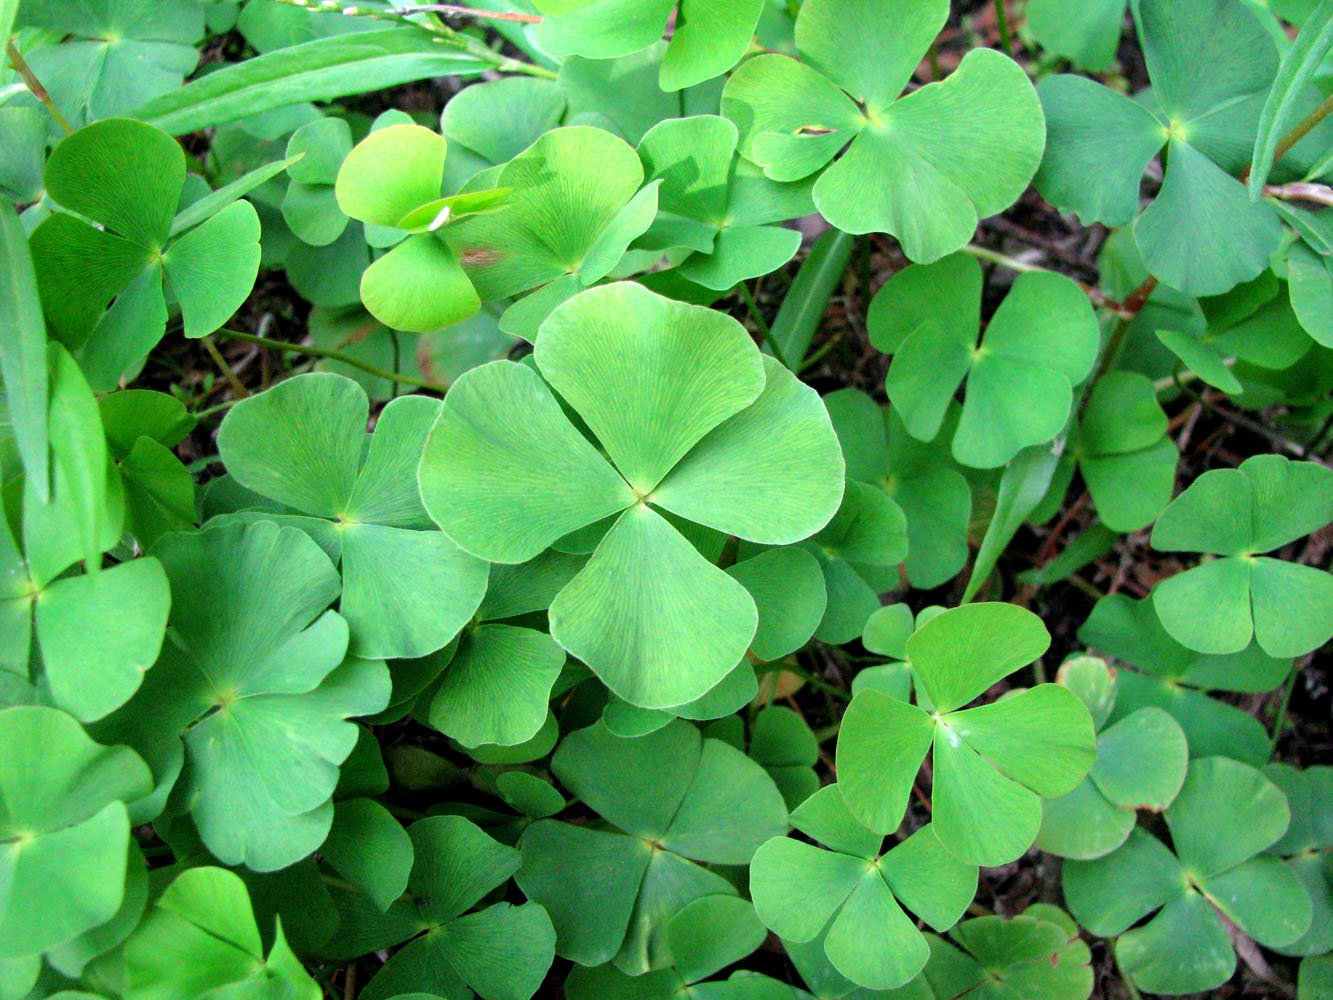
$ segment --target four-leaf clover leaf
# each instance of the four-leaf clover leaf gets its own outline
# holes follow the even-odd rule
[[[967,243],[980,219],[1004,210],[1025,190],[1041,159],[1044,132],[1041,109],[1025,72],[1012,60],[992,49],[972,49],[947,80],[926,85],[899,98],[949,14],[948,0],[924,0],[907,5],[884,4],[881,0],[806,0],[796,20],[795,39],[801,62],[782,55],[760,55],[743,64],[729,78],[722,96],[722,113],[738,125],[742,152],[774,180],[799,180],[821,171],[812,191],[816,208],[834,227],[851,233],[887,232],[898,238],[910,260],[935,261]]]
[[[390,402],[380,413],[368,449],[365,445],[369,403],[364,390],[352,380],[332,373],[311,373],[291,378],[232,407],[218,432],[218,449],[233,479],[250,490],[283,504],[290,513],[242,512],[224,520],[270,519],[308,529],[343,572],[340,612],[351,629],[351,654],[367,658],[417,658],[444,647],[474,615],[485,593],[489,568],[435,529],[418,496],[413,473],[427,435],[438,414],[439,402],[424,396],[407,396]]]
[[[1121,848],[1095,861],[1068,861],[1064,868],[1064,894],[1073,915],[1094,935],[1117,938],[1115,952],[1119,968],[1143,990],[1158,993],[1189,993],[1216,988],[1229,979],[1236,965],[1230,939],[1218,911],[1259,943],[1278,947],[1295,941],[1310,927],[1311,903],[1305,888],[1281,859],[1260,853],[1284,835],[1291,816],[1284,794],[1257,770],[1229,758],[1213,757],[1193,761],[1182,790],[1164,814],[1174,850],[1138,827]],[[1159,908],[1157,915],[1141,927],[1129,928]]]
[[[958,711],[989,687],[1042,654],[1051,640],[1039,617],[1015,605],[978,602],[940,613],[917,630],[906,644],[917,687],[932,705],[930,712],[869,687],[855,696],[844,718],[837,748],[839,786],[853,815],[871,830],[891,834],[901,823],[920,765],[933,744],[933,826],[936,836],[957,859],[970,864],[996,866],[1018,858],[1034,841],[1041,823],[1041,799],[1072,792],[1096,759],[1093,726],[1087,710],[1075,695],[1057,684],[1044,684],[988,705]]]
[[[179,145],[163,131],[129,119],[105,119],[74,132],[54,149],[46,167],[46,191],[65,212],[52,213],[33,233],[31,245],[43,307],[52,334],[75,353],[94,388],[109,388],[138,364],[163,336],[167,319],[166,286],[180,306],[186,337],[204,337],[225,323],[251,292],[260,261],[260,222],[252,205],[236,200],[220,208],[208,199],[178,212],[186,175],[185,157]]]
[[[1113,227],[1131,226],[1146,268],[1160,280],[1189,295],[1217,295],[1264,271],[1283,234],[1279,216],[1265,201],[1252,202],[1243,184],[1233,176],[1249,165],[1261,109],[1278,66],[1273,40],[1241,0],[1135,0],[1132,6],[1153,88],[1151,103],[1146,106],[1087,78],[1068,75],[1049,76],[1038,88],[1050,132],[1047,153],[1034,182],[1044,197],[1063,210],[1077,212],[1084,223],[1101,222]],[[1140,212],[1140,181],[1148,163],[1163,152],[1166,169],[1161,191],[1145,211]]]
[[[604,521],[610,523],[585,567],[557,595],[550,607],[551,634],[568,652],[585,662],[615,694],[641,708],[669,708],[694,700],[718,683],[742,659],[756,631],[756,603],[742,585],[704,558],[667,518],[673,516],[763,544],[788,544],[807,537],[831,519],[841,498],[843,460],[819,396],[770,358],[763,358],[740,324],[718,312],[662,298],[633,283],[618,283],[587,290],[560,306],[540,328],[533,367],[503,360],[467,372],[449,392],[420,462],[421,496],[432,517],[462,549],[496,563],[520,563],[532,558],[570,533]],[[551,389],[556,390],[605,449],[610,461],[571,423]]]
[[[798,831],[827,846],[827,850],[784,836],[763,844],[752,862],[750,884],[757,912],[766,925],[783,939],[801,943],[821,937],[827,958],[838,972],[863,988],[881,990],[902,986],[923,969],[930,953],[926,940],[902,907],[906,906],[936,930],[945,931],[961,917],[976,892],[977,867],[956,860],[938,840],[930,823],[886,851],[881,834],[866,829],[848,810],[837,785],[822,788],[793,812],[790,820]]]

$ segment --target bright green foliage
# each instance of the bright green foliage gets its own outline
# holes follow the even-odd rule
[[[1103,661],[1083,657],[1061,666],[1059,682],[1079,695],[1098,726],[1097,757],[1087,778],[1069,794],[1044,801],[1041,827],[1036,843],[1042,850],[1068,858],[1088,860],[1107,854],[1125,842],[1136,824],[1136,809],[1160,812],[1171,804],[1186,778],[1189,749],[1183,729],[1167,711],[1151,705],[1129,712],[1112,725],[1105,725],[1116,700],[1116,680]]]
[[[741,152],[774,180],[796,181],[820,172],[812,193],[816,207],[836,228],[855,233],[882,231],[897,236],[910,260],[935,261],[966,243],[980,218],[995,214],[1013,202],[1033,176],[1040,159],[1043,137],[1042,116],[1028,81],[1017,65],[993,51],[971,51],[948,80],[928,85],[899,100],[900,93],[946,19],[948,4],[935,0],[898,12],[869,0],[815,0],[802,4],[794,31],[800,62],[768,54],[745,62],[727,81],[721,109],[740,129]],[[882,183],[865,184],[868,173],[882,178]],[[844,156],[828,165],[845,146]]]
[[[872,344],[895,357],[886,382],[888,396],[913,438],[933,442],[942,428],[958,385],[966,377],[967,391],[952,442],[952,456],[964,465],[985,469],[1007,464],[1025,447],[1049,441],[1064,429],[1073,401],[1073,388],[1089,374],[1096,359],[1099,337],[1095,315],[1084,293],[1071,280],[1049,273],[1021,274],[979,341],[981,267],[966,255],[954,254],[936,263],[909,267],[887,282],[872,302],[869,325]]]
[[[173,636],[134,699],[103,723],[103,732],[141,750],[161,787],[176,785],[178,799],[188,811],[204,843],[221,860],[265,872],[290,865],[320,845],[333,822],[332,796],[340,765],[355,744],[356,728],[345,719],[374,712],[388,703],[390,678],[382,663],[347,658],[348,630],[345,620],[327,608],[340,592],[336,571],[317,545],[297,529],[262,523],[221,525],[195,534],[166,536],[156,549],[175,594],[192,594],[193,600],[173,605],[170,621]]]
[[[1154,590],[1153,603],[1165,629],[1184,645],[1204,653],[1224,654],[1242,651],[1253,638],[1264,652],[1275,657],[1299,656],[1320,646],[1333,635],[1333,577],[1323,570],[1259,555],[1275,550],[1333,521],[1333,472],[1311,462],[1294,463],[1280,455],[1253,456],[1235,470],[1211,470],[1194,481],[1159,518],[1152,535],[1153,547],[1166,551],[1196,551],[1221,557],[1161,582]]]
[[[746,589],[712,565],[657,510],[758,542],[782,544],[800,540],[830,520],[840,496],[842,462],[826,412],[815,394],[773,361],[764,360],[738,324],[708,310],[666,300],[628,283],[587,290],[561,307],[541,326],[535,358],[537,368],[601,441],[614,467],[577,433],[540,377],[528,367],[500,361],[465,374],[449,395],[429,439],[420,472],[422,496],[435,521],[466,551],[496,562],[523,562],[577,529],[618,514],[587,564],[551,604],[551,635],[625,700],[644,708],[667,708],[697,699],[739,662],[755,634],[758,613]]]
[[[567,736],[552,760],[552,770],[564,785],[623,834],[542,819],[527,829],[519,843],[524,862],[516,877],[523,892],[546,907],[557,930],[557,953],[589,967],[611,961],[623,972],[635,976],[674,964],[668,925],[673,914],[694,899],[737,892],[729,882],[688,860],[725,864],[747,864],[762,843],[785,832],[787,813],[781,796],[764,770],[731,746],[716,739],[703,739],[689,723],[678,720],[650,735],[630,740],[614,736],[601,723]]]
[[[947,581],[958,573],[967,559],[967,530],[972,511],[972,495],[967,481],[955,463],[933,442],[923,443],[910,436],[897,409],[882,409],[859,390],[840,390],[824,397],[847,463],[847,479],[881,486],[906,517],[907,546],[906,567],[909,580],[916,586],[927,590]],[[950,430],[946,427],[940,433],[947,436]]]
[[[1116,54],[1127,4],[1125,0],[1093,0],[1089,2],[1074,0],[1030,0],[1025,10],[1028,28],[1042,47],[1066,58],[1089,72],[1100,73],[1108,69]]]
[[[688,989],[710,992],[718,987],[699,982],[748,955],[762,943],[766,933],[749,902],[731,895],[712,895],[698,898],[682,907],[670,920],[666,930],[667,943],[674,960],[674,967],[631,977],[610,964],[592,968],[576,966],[567,980],[564,989],[571,1000],[598,1000],[621,997],[629,993],[644,1000],[667,1000]],[[764,976],[746,982],[746,996],[753,995],[758,1000],[795,1000],[792,988]]]
[[[1162,707],[1176,719],[1187,736],[1192,757],[1223,755],[1260,767],[1268,754],[1268,740],[1263,728],[1248,714],[1202,692],[1209,690],[1254,692],[1269,690],[1278,685],[1290,670],[1290,662],[1269,656],[1253,643],[1236,654],[1216,655],[1194,652],[1170,636],[1160,624],[1152,600],[1135,601],[1122,595],[1111,595],[1099,601],[1078,634],[1084,643],[1137,668],[1117,672],[1113,720],[1146,706]]]
[[[1178,453],[1174,443],[1167,437],[1167,417],[1158,403],[1152,383],[1143,375],[1126,371],[1112,371],[1092,386],[1080,425],[1074,449],[1080,471],[1092,497],[1101,521],[1115,532],[1137,531],[1152,522],[1170,502]]]
[[[488,210],[505,195],[502,190],[483,191],[447,198],[441,197],[447,142],[434,132],[416,125],[393,125],[372,133],[347,155],[337,172],[334,192],[339,209],[348,216],[376,226],[403,230],[407,239],[366,269],[361,278],[360,295],[370,313],[391,328],[427,332],[450,326],[475,314],[482,304],[456,253],[438,230],[467,213]]]
[[[0,334],[0,1000],[799,1000],[1068,1000],[1184,992],[1333,999],[1331,772],[1317,758],[1333,607],[1326,534],[1333,517],[1333,224],[1333,101],[1325,100],[1333,0],[531,0],[402,8],[387,0],[0,0]]]
[[[1305,888],[1311,900],[1313,915],[1308,931],[1300,938],[1276,949],[1285,954],[1310,955],[1333,950],[1333,847],[1333,768],[1317,766],[1301,771],[1286,764],[1272,763],[1265,770],[1265,775],[1284,792],[1290,808],[1292,820],[1284,836],[1267,849],[1267,853],[1283,858]]]
[[[16,445],[24,468],[40,501],[49,499],[50,482],[47,420],[48,392],[46,334],[32,259],[18,216],[9,204],[0,205],[0,325],[10,333],[0,340],[0,374],[7,389],[7,402]]]
[[[169,1000],[178,996],[221,995],[277,996],[315,1000],[322,994],[318,985],[306,972],[284,938],[280,920],[273,933],[273,942],[266,955],[245,884],[237,875],[222,868],[202,867],[183,870],[162,893],[124,947],[125,979],[124,996],[129,1000]]]
[[[221,327],[251,292],[259,262],[259,220],[248,202],[234,201],[201,218],[177,212],[187,172],[180,146],[155,128],[125,119],[109,119],[92,124],[67,138],[53,152],[46,170],[45,183],[50,197],[70,213],[53,213],[32,236],[32,251],[43,306],[53,335],[79,356],[81,366],[95,387],[107,388],[137,370],[144,357],[161,339],[168,316],[165,290],[169,288],[180,308],[186,337],[202,337]]]
[[[952,855],[966,863],[993,866],[1018,858],[1035,840],[1041,817],[1041,799],[1070,793],[1087,773],[1095,757],[1091,720],[1079,699],[1058,685],[1043,685],[993,704],[958,712],[990,686],[1043,653],[1050,638],[1037,617],[1011,604],[973,604],[942,613],[918,629],[906,643],[909,659],[930,711],[871,688],[858,694],[846,714],[838,744],[839,785],[854,816],[872,830],[889,834],[901,823],[920,763],[933,745],[934,833]]]
[[[644,174],[639,158],[628,144],[602,129],[579,126],[549,131],[498,171],[479,174],[466,185],[463,196],[471,197],[485,181],[513,191],[501,211],[464,218],[445,235],[462,259],[483,302],[540,289],[519,307],[528,314],[513,332],[532,330],[556,305],[611,273],[631,243],[648,228],[657,210],[658,188],[652,184],[640,190]]]
[[[338,204],[334,188],[340,166],[352,149],[351,129],[343,119],[330,117],[317,120],[295,131],[287,147],[288,158],[302,157],[288,168],[291,181],[281,204],[283,218],[294,234],[305,243],[318,246],[328,245],[341,236],[347,225],[347,219]]]
[[[1261,105],[1278,63],[1274,43],[1242,0],[1141,0],[1134,4],[1135,19],[1154,90],[1154,101],[1148,108],[1085,78],[1069,76],[1048,77],[1038,88],[1050,133],[1048,151],[1035,182],[1044,196],[1063,210],[1077,212],[1085,223],[1099,221],[1116,227],[1130,225],[1149,272],[1191,296],[1219,294],[1263,271],[1282,237],[1279,217],[1267,203],[1250,201],[1242,184],[1230,176],[1247,165]],[[1139,214],[1139,182],[1147,164],[1161,152],[1167,170],[1159,196]]]
[[[63,44],[42,46],[31,54],[30,63],[40,79],[48,80],[55,101],[73,121],[89,121],[127,114],[148,100],[181,87],[184,76],[193,71],[199,58],[195,45],[204,33],[204,14],[200,0],[181,0],[165,8],[135,0],[83,0],[75,5],[56,0],[25,0],[19,25],[30,25],[53,30],[57,36],[74,36]]]
[[[1010,1000],[1014,997],[1040,997],[1044,1000],[1087,1000],[1094,986],[1088,947],[1079,939],[1076,924],[1062,911],[1048,904],[1035,904],[1013,920],[985,917],[962,922],[950,932],[951,943],[930,935],[931,956],[922,976],[897,993],[889,994],[896,1000],[942,1000],[963,995],[981,1000]]]
[[[1310,928],[1310,900],[1299,880],[1281,860],[1260,853],[1283,837],[1291,816],[1284,794],[1257,770],[1227,758],[1213,757],[1193,761],[1181,792],[1163,814],[1174,844],[1174,853],[1146,831],[1137,828],[1122,847],[1099,860],[1065,864],[1065,896],[1072,913],[1089,931],[1102,936],[1118,935],[1115,952],[1119,966],[1142,990],[1165,993],[1187,993],[1215,989],[1230,977],[1236,961],[1219,912],[1258,942],[1275,946],[1291,944]],[[1160,908],[1155,917],[1141,927],[1128,928]]]
[[[127,851],[133,849],[125,803],[148,793],[152,780],[141,758],[125,747],[106,747],[92,741],[73,718],[57,710],[33,706],[0,710],[0,957],[11,959],[52,949],[109,920],[119,909],[125,889]]]
[[[645,135],[637,148],[649,181],[661,179],[658,195],[659,212],[651,227],[634,243],[635,249],[691,252],[677,268],[680,275],[709,289],[726,291],[743,281],[771,272],[789,261],[801,244],[798,232],[770,224],[810,211],[809,184],[773,182],[735,157],[739,135],[733,122],[716,116],[701,115],[661,122]]]
[[[555,934],[545,910],[531,902],[517,906],[503,902],[469,913],[492,890],[505,883],[521,864],[518,852],[494,840],[469,820],[456,816],[436,816],[420,820],[408,828],[416,858],[404,897],[382,917],[366,914],[367,934],[389,946],[410,938],[360,994],[370,1000],[383,1000],[428,983],[453,996],[465,995],[469,988],[484,1000],[527,1000],[535,993],[554,957]]]
[[[487,565],[461,550],[433,527],[414,486],[414,470],[427,435],[439,412],[438,403],[419,396],[392,401],[380,414],[368,448],[364,446],[369,403],[362,388],[342,376],[321,373],[299,376],[232,408],[218,432],[218,447],[231,475],[245,487],[284,506],[276,521],[304,528],[342,568],[342,593],[339,609],[351,630],[350,654],[363,658],[420,657],[443,647],[467,623],[480,604],[486,587]],[[253,520],[267,515],[242,513],[232,519]]]
[[[791,822],[800,832],[829,847],[827,851],[793,839],[777,838],[762,846],[752,862],[750,885],[758,915],[781,938],[802,944],[821,936],[828,960],[839,973],[865,989],[894,989],[916,976],[930,955],[925,938],[903,910],[904,905],[940,932],[955,924],[976,892],[977,868],[955,860],[937,839],[930,823],[885,852],[882,836],[865,828],[850,814],[836,785],[821,789],[792,813]]]
[[[574,53],[596,59],[606,59],[630,54],[648,48],[660,39],[666,20],[674,5],[670,0],[539,0],[536,7],[547,16],[537,32],[537,39],[546,50],[559,55]],[[676,13],[675,28],[661,67],[660,84],[664,91],[680,90],[722,74],[733,67],[746,52],[760,16],[763,0],[685,0]]]

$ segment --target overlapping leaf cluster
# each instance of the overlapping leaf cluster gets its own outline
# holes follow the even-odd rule
[[[940,0],[496,0],[460,14],[321,0],[0,0],[13,74],[1,82],[0,248],[0,1000],[525,999],[559,990],[574,1000],[1088,999],[1102,952],[1130,990],[1171,995],[1225,989],[1241,958],[1260,976],[1293,975],[1302,1000],[1329,991],[1333,789],[1327,769],[1282,762],[1288,704],[1333,631],[1325,532],[1333,514],[1327,447],[1333,379],[1333,247],[1325,69],[1333,44],[1333,0],[1030,0],[1015,39],[999,6],[1000,50],[975,43],[986,23]],[[1067,275],[1005,252],[985,220],[1017,204],[1017,235],[1042,201],[1111,232],[1096,264]],[[1013,917],[987,914],[977,892],[1002,865],[1051,875],[1030,850],[1064,858],[1042,898]],[[1142,92],[1109,71],[1124,40],[1143,52]]]

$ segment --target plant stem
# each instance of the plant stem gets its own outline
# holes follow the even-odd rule
[[[218,348],[211,335],[202,339],[203,346],[223,375],[237,398],[244,398],[250,395]]]
[[[994,0],[996,16],[1001,48],[1006,55],[1013,59],[1013,49],[1007,13],[1005,7],[1005,0]]]
[[[968,244],[962,248],[963,252],[975,258],[997,264],[1008,269],[1021,273],[1034,272],[1048,272],[1050,270],[1039,265],[1031,264],[975,244]]]
[[[72,134],[74,130],[55,104],[49,94],[37,78],[11,39],[6,42],[6,51],[8,58],[30,92],[48,111],[66,135]]]
[[[406,375],[397,374],[367,363],[343,352],[309,345],[296,344],[248,334],[223,328],[217,331],[218,335],[286,352],[330,359],[352,366],[373,376],[443,394],[449,390],[447,385]]]
[[[1274,165],[1296,144],[1300,141],[1321,122],[1333,112],[1333,95],[1327,98],[1281,140],[1275,150],[1273,161]],[[1248,167],[1242,180],[1248,180]]]
[[[792,371],[792,367],[788,362],[772,333],[770,326],[764,319],[758,308],[757,303],[747,286],[742,282],[735,287],[745,303],[751,317],[759,328],[777,360],[785,367]]]
[[[1302,662],[1298,661],[1293,663],[1288,677],[1278,711],[1273,726],[1268,755],[1270,761],[1275,752],[1284,728],[1287,713],[1296,682],[1302,668]]]
[[[1133,320],[1142,309],[1158,284],[1158,278],[1150,276],[1121,303],[1120,318],[1101,356],[1092,377],[1087,382],[1076,410],[1077,416],[1081,419],[1091,395],[1091,389],[1102,378],[1112,370],[1124,346]]]
[[[338,12],[348,16],[363,17],[404,24],[430,32],[453,46],[489,63],[501,72],[517,72],[553,80],[557,79],[557,74],[548,68],[505,56],[493,50],[477,38],[461,33],[438,21],[412,21],[401,10],[430,13],[430,6],[385,10],[347,4],[337,0],[273,0],[279,3],[319,12]],[[475,11],[471,8],[456,8],[459,12],[468,11],[478,16],[485,14],[495,17],[501,17],[493,12]],[[515,20],[516,16],[500,18],[506,20]],[[452,7],[455,5],[437,5],[443,7]]]
[[[387,10],[387,14],[404,16],[420,13],[436,13],[502,21],[537,24],[544,20],[541,15],[532,15],[514,12],[498,12],[451,4],[425,4],[400,7]]]

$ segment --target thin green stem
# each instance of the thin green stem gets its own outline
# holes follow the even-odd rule
[[[1276,750],[1285,726],[1286,718],[1296,682],[1303,665],[1303,661],[1298,661],[1293,663],[1286,682],[1277,714],[1274,720],[1268,755],[1270,761]]]
[[[1006,55],[1013,59],[1013,48],[1007,13],[1005,7],[1005,0],[994,0],[996,16],[1001,48]]]
[[[193,415],[196,420],[203,420],[227,409],[239,402],[241,397],[232,399],[198,412]]]
[[[214,362],[223,374],[235,395],[239,398],[246,398],[249,393],[218,348],[211,335],[202,339],[203,346]]]
[[[975,244],[969,244],[962,248],[963,252],[978,259],[994,263],[1011,270],[1022,273],[1033,272],[1046,272],[1050,270],[1039,265],[1031,264]]]
[[[420,21],[413,20],[401,11],[365,7],[344,3],[339,0],[273,0],[276,2],[309,10],[325,12],[339,12],[345,15],[405,24],[432,33],[446,43],[491,64],[497,71],[521,73],[552,80],[557,78],[556,72],[548,68],[508,57],[493,50],[480,40],[457,31],[435,19]],[[453,7],[453,5],[427,5],[422,11],[428,11],[430,6]],[[457,8],[454,12],[471,11],[471,8]]]
[[[74,130],[55,104],[49,94],[37,78],[11,38],[6,43],[6,51],[8,58],[30,92],[48,111],[66,135],[72,134]]]
[[[1333,95],[1327,98],[1281,140],[1276,148],[1273,161],[1274,165],[1296,144],[1333,112]]]
[[[391,372],[367,363],[343,352],[309,345],[296,344],[248,334],[223,328],[217,331],[217,335],[266,347],[284,352],[326,358],[349,365],[376,377],[442,394],[448,391],[448,385]]]
[[[788,362],[779,345],[773,335],[770,327],[759,310],[756,300],[743,281],[736,286],[736,290],[744,301],[750,316],[758,327],[777,360],[785,367],[792,371],[792,367]]]
[[[806,357],[800,364],[797,374],[802,374],[821,360],[840,342],[840,338],[836,334],[831,337],[818,349]]]
[[[1093,375],[1085,384],[1082,395],[1075,410],[1077,417],[1081,419],[1090,399],[1092,387],[1114,368],[1126,341],[1133,321],[1158,285],[1158,279],[1150,275],[1122,304],[1119,320],[1100,357]]]
[[[513,12],[493,11],[452,4],[422,4],[399,7],[389,10],[389,14],[405,16],[420,13],[434,13],[483,19],[535,24],[543,22],[543,16]]]

